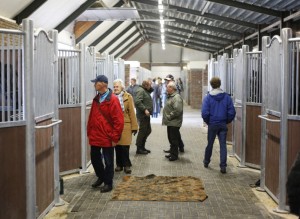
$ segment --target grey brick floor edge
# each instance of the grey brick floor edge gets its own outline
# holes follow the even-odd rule
[[[168,161],[164,156],[163,149],[168,149],[168,142],[166,134],[166,127],[161,126],[161,117],[152,119],[152,134],[150,135],[146,144],[146,148],[150,149],[151,153],[147,155],[135,155],[135,149],[134,140],[130,150],[130,155],[132,163],[132,176],[144,176],[150,174],[165,176],[192,176],[200,178],[203,180],[205,188],[208,198],[203,202],[160,202],[138,201],[112,201],[111,198],[112,193],[101,194],[99,189],[92,189],[91,185],[97,177],[92,173],[76,176],[64,180],[64,193],[61,197],[68,205],[67,218],[74,219],[80,218],[85,219],[89,218],[94,219],[118,218],[155,219],[153,218],[176,219],[209,218],[209,219],[220,218],[240,219],[241,218],[255,219],[260,218],[281,218],[281,217],[270,213],[249,187],[249,183],[254,183],[259,177],[258,171],[252,171],[248,169],[238,168],[236,158],[232,157],[228,157],[228,161],[227,174],[221,174],[219,168],[219,150],[218,141],[215,142],[211,165],[207,169],[202,166],[203,155],[206,144],[206,136],[205,129],[202,128],[202,122],[199,110],[193,110],[185,106],[184,119],[184,123],[181,129],[182,138],[185,144],[185,153],[180,153],[180,159],[174,162]],[[125,174],[121,173],[115,173],[114,180],[114,187],[120,182]]]

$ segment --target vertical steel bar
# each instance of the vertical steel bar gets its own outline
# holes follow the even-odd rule
[[[35,156],[35,132],[34,128],[35,124],[34,117],[33,89],[33,83],[32,79],[34,62],[33,63],[34,57],[33,53],[34,49],[33,47],[34,42],[33,27],[33,22],[30,20],[23,20],[23,29],[25,33],[24,40],[24,74],[25,84],[24,88],[25,94],[25,108],[26,130],[26,208],[27,218],[36,218],[36,179]]]

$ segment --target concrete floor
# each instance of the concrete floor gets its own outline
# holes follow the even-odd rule
[[[185,153],[181,153],[178,160],[174,162],[168,161],[164,156],[163,149],[168,149],[168,142],[166,134],[166,127],[161,125],[161,117],[156,118],[152,118],[152,133],[149,137],[145,146],[152,151],[147,155],[135,155],[135,138],[131,147],[130,155],[132,163],[132,176],[144,176],[150,174],[165,176],[184,176],[188,175],[200,178],[203,180],[205,188],[208,198],[203,202],[161,202],[139,201],[110,201],[112,192],[103,194],[97,189],[92,189],[90,185],[93,183],[96,178],[93,172],[93,167],[88,168],[91,172],[83,175],[75,174],[64,177],[64,194],[60,197],[65,201],[65,205],[60,207],[54,207],[45,218],[80,218],[84,219],[91,218],[96,218],[101,219],[110,218],[147,218],[151,219],[158,218],[174,218],[178,219],[195,218],[231,218],[288,218],[293,219],[298,217],[288,214],[275,214],[272,210],[278,206],[266,193],[257,191],[249,186],[249,184],[255,183],[259,177],[259,171],[249,168],[238,168],[239,161],[234,157],[228,156],[228,161],[227,174],[221,174],[219,168],[219,149],[218,142],[216,140],[211,163],[208,169],[204,168],[202,163],[204,150],[206,145],[206,136],[207,130],[203,126],[200,111],[191,109],[187,105],[184,110],[184,122],[181,130],[182,138],[185,144]],[[114,186],[120,183],[125,173],[115,173],[114,182]],[[232,147],[228,144],[228,153]]]

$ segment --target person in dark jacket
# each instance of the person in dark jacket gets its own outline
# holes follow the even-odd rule
[[[180,146],[180,142],[181,136],[179,130],[182,124],[183,118],[183,101],[180,95],[175,91],[177,90],[175,82],[172,81],[168,83],[167,87],[167,91],[168,95],[165,107],[163,109],[163,115],[162,124],[167,126],[167,134],[170,145],[170,153],[171,154],[164,156],[170,160],[168,161],[174,161],[178,159],[178,150]]]
[[[91,162],[98,178],[96,182],[91,185],[95,188],[98,187],[104,182],[104,186],[99,189],[101,193],[112,191],[113,186],[114,166],[114,148],[120,139],[124,125],[124,118],[122,109],[118,97],[112,93],[112,90],[108,88],[108,78],[104,75],[100,75],[90,82],[96,83],[94,85],[98,93],[93,100],[91,110],[89,116],[87,128],[87,135],[89,139],[89,143],[91,146]],[[104,158],[105,165],[102,163]]]
[[[207,146],[205,150],[205,156],[203,162],[206,169],[209,164],[211,159],[213,146],[216,136],[218,136],[220,147],[220,169],[221,173],[226,173],[227,161],[227,148],[226,144],[227,130],[228,130],[226,124],[230,123],[234,118],[236,113],[233,104],[231,97],[220,88],[221,84],[221,80],[217,77],[213,77],[210,81],[210,84],[213,89],[207,95],[203,100],[202,109],[202,117],[204,121],[208,126],[208,137],[207,135],[208,142]]]
[[[174,82],[175,84],[175,81],[173,75],[169,74],[170,75],[167,75],[165,79],[164,79],[165,81],[165,86],[166,84],[166,88],[167,86],[170,82]],[[183,153],[184,151],[184,144],[182,139],[181,136],[180,129],[179,131],[179,151]],[[171,146],[170,144],[170,149],[166,150],[162,150],[166,153],[171,153]],[[178,89],[179,89],[176,83],[176,91],[178,94]]]
[[[298,216],[300,216],[300,152],[298,152],[298,154],[294,164],[293,165],[289,173],[286,186],[287,190],[288,203],[290,208],[290,212]]]
[[[136,95],[136,90],[138,89],[139,85],[136,84],[136,80],[135,78],[131,78],[131,84],[127,89],[126,91],[133,97],[134,100]]]
[[[136,143],[137,149],[136,154],[145,154],[143,155],[150,153],[151,151],[145,148],[145,144],[148,137],[151,133],[151,129],[150,118],[153,112],[153,104],[152,100],[151,95],[150,95],[153,90],[151,86],[151,81],[147,80],[144,80],[142,84],[136,91],[136,96],[134,100],[135,101],[136,113],[137,118],[139,126],[139,131],[137,136]]]

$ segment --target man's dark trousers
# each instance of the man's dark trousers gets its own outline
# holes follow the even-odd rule
[[[207,135],[208,142],[207,146],[205,150],[204,164],[209,164],[212,154],[213,146],[216,136],[218,136],[220,147],[220,167],[226,167],[227,165],[227,150],[226,141],[227,131],[228,129],[226,124],[210,124],[212,125],[208,125],[208,137]]]
[[[150,116],[142,115],[144,116],[141,116],[137,117],[139,125],[139,130],[136,141],[137,150],[145,150],[145,144],[147,139],[151,132]]]
[[[103,147],[91,146],[91,161],[97,177],[103,180],[104,184],[107,185],[112,186],[113,184],[114,170],[114,147]],[[102,159],[102,154],[105,163],[105,167],[104,167]],[[101,151],[102,149],[102,153],[101,155]]]
[[[179,131],[180,127],[168,126],[167,127],[167,132],[168,138],[170,145],[170,153],[172,157],[178,158],[178,150],[180,143],[180,133]]]

